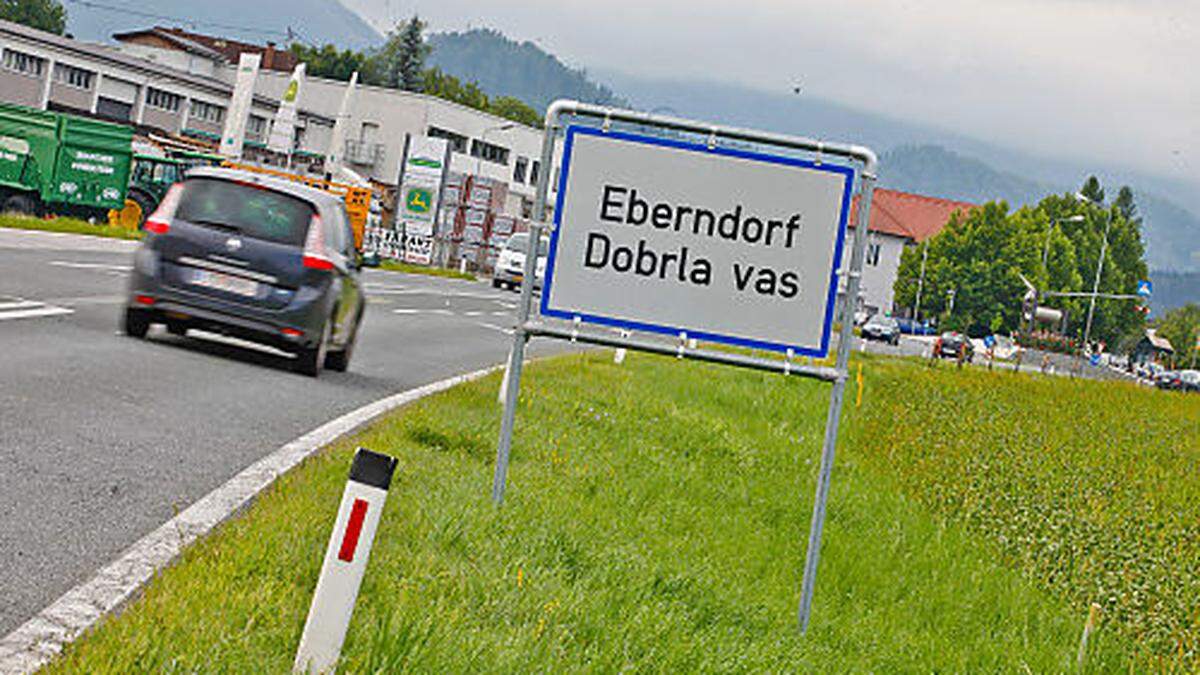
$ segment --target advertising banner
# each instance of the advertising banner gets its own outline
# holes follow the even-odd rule
[[[283,154],[290,154],[293,148],[298,107],[302,88],[304,83],[306,64],[301,61],[296,67],[282,98],[273,124],[268,142],[268,147],[271,151]]]
[[[226,114],[225,124],[219,151],[221,155],[232,158],[240,158],[243,150],[244,138],[252,103],[255,83],[260,65],[261,54],[243,52],[240,56],[235,85],[230,104]]]

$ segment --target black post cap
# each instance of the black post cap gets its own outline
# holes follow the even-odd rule
[[[361,447],[356,450],[348,479],[385,490],[389,488],[397,462],[396,458]]]

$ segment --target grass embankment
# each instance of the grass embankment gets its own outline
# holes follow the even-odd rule
[[[380,262],[379,269],[414,274],[421,274],[431,276],[474,281],[478,278],[470,273],[464,273],[457,270],[432,266],[417,265],[393,260],[384,260]]]
[[[1138,592],[1182,623],[1192,618],[1167,596],[1140,584],[1136,552],[1151,549],[1168,565],[1195,550],[1196,542],[1174,537],[1196,520],[1194,452],[1187,448],[1200,403],[1129,388],[944,368],[931,373],[918,363],[869,359],[863,408],[851,409],[834,479],[812,624],[807,638],[796,634],[795,615],[828,386],[769,375],[637,355],[617,367],[606,352],[563,357],[526,370],[507,503],[497,510],[488,499],[498,418],[495,376],[423,401],[315,458],[282,479],[247,512],[192,548],[121,615],[108,620],[53,665],[55,671],[286,671],[290,667],[355,444],[393,453],[400,462],[343,654],[345,671],[778,671],[1060,672],[1072,670],[1088,603]],[[1087,670],[1141,670],[1160,643],[1119,611],[1110,611],[1089,643]],[[1060,550],[1078,550],[1074,569],[1102,572],[1104,598],[1092,590],[1092,574],[1043,575],[1038,565]],[[1116,534],[1076,540],[1078,531],[1053,525],[1105,513]],[[1085,408],[1107,416],[1112,429],[1066,432]],[[1124,548],[1139,526],[1143,548]],[[1136,513],[1118,513],[1133,499]]]
[[[82,220],[71,218],[61,217],[46,219],[8,214],[0,214],[0,228],[31,230],[77,234],[132,240],[141,239],[142,235],[141,231],[112,226],[106,223],[94,225]]]
[[[1153,655],[1155,666],[1200,668],[1200,395],[1152,391],[1134,384],[964,373],[947,378],[946,370],[881,364],[872,369],[871,387],[880,391],[865,403],[848,439],[865,461],[897,479],[905,492],[945,519],[982,534],[1001,551],[1007,564],[1079,608],[1095,603],[1102,607],[1107,625],[1119,629]]]

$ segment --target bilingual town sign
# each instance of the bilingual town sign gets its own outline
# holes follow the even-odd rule
[[[539,316],[533,316],[534,250],[527,251],[516,329],[501,395],[504,405],[492,495],[497,504],[503,501],[525,346],[532,336],[637,350],[819,379],[832,383],[799,609],[800,631],[807,630],[842,401],[846,383],[850,342],[866,241],[866,228],[856,226],[848,262],[842,259],[854,189],[859,190],[857,223],[868,222],[877,159],[870,149],[558,100],[547,111],[540,166],[550,167],[561,136],[562,160]],[[839,310],[842,317],[834,367],[797,363],[795,356],[826,357]],[[535,219],[545,214],[550,170],[539,175],[534,212]],[[780,356],[698,347],[696,340],[777,352]]]

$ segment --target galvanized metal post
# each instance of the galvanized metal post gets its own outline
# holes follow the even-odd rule
[[[868,161],[861,175],[861,194],[847,281],[840,314],[841,325],[836,364],[837,377],[832,386],[805,563],[801,599],[798,615],[799,627],[802,634],[806,632],[811,614],[811,606],[814,589],[831,475],[835,457],[836,442],[848,371],[848,363],[853,335],[854,317],[860,287],[862,267],[867,239],[876,168],[874,161]]]
[[[520,382],[525,349],[529,336],[525,326],[529,319],[537,266],[537,259],[547,199],[558,119],[558,110],[552,107],[546,116],[540,167],[533,214],[523,271],[521,295],[505,379],[504,404],[491,499],[498,505],[502,503],[504,496]]]

